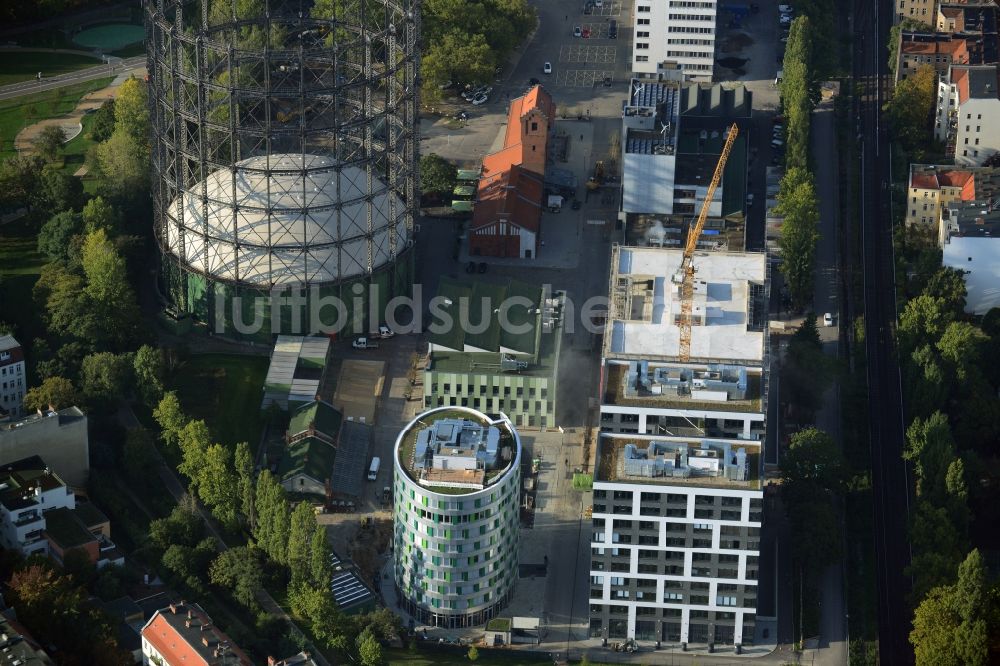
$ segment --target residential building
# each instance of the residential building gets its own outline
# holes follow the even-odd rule
[[[38,643],[21,624],[7,615],[11,611],[5,611],[0,617],[0,660],[1,664],[15,666],[54,666],[55,663]]]
[[[767,329],[768,264],[765,253],[698,253],[694,260],[697,272],[693,311],[698,323],[692,327],[691,354],[686,362],[679,359],[680,329],[675,321],[680,306],[678,287],[672,280],[681,263],[682,251],[659,248],[613,247],[609,310],[602,357],[601,430],[612,433],[684,436],[760,440],[765,430],[766,377],[768,364]]]
[[[685,644],[750,645],[754,639],[763,497],[761,443],[756,441],[604,434],[600,438],[594,482],[590,578],[590,637]]]
[[[996,288],[1000,281],[1000,197],[995,192],[993,197],[969,201],[955,201],[943,208],[939,232],[939,239],[942,250],[942,264],[963,272],[967,292],[965,311],[980,317],[991,309],[1000,306],[1000,291]]]
[[[1,335],[0,340],[0,418],[20,418],[23,414],[23,400],[27,386],[24,352],[17,340],[12,335]]]
[[[519,506],[521,486],[521,440],[512,423],[503,414],[493,417],[469,408],[449,407],[430,410],[417,416],[397,437],[394,456],[394,560],[396,592],[403,608],[420,623],[451,628],[481,625],[497,615],[511,598],[518,575]]]
[[[633,18],[634,37],[632,71],[636,75],[655,78],[662,63],[677,63],[687,79],[711,82],[715,57],[717,2],[713,0],[637,0],[634,5]]]
[[[625,224],[628,244],[676,247],[683,243],[691,220],[697,216],[713,175],[730,126],[735,122],[748,130],[752,109],[752,95],[743,85],[730,88],[714,85],[632,79],[629,99],[623,108],[622,143],[622,201],[619,219]],[[707,249],[724,248],[738,250],[743,249],[747,162],[747,137],[744,131],[735,141],[718,187],[709,206],[709,217],[698,246]]]
[[[503,148],[484,157],[469,234],[469,255],[531,258],[537,257],[539,232],[543,202],[548,140],[555,123],[555,105],[549,93],[539,84],[510,103]]]
[[[116,625],[117,640],[120,647],[131,653],[136,664],[142,663],[142,649],[141,632],[145,622],[145,616],[142,608],[131,596],[123,596],[112,600],[102,603],[101,608]]]
[[[562,339],[562,308],[564,293],[548,294],[542,288],[511,280],[500,283],[471,280],[460,281],[442,276],[439,280],[438,295],[448,303],[441,311],[456,324],[446,327],[430,326],[428,353],[424,368],[423,395],[425,408],[452,406],[469,407],[489,413],[504,413],[519,427],[551,428],[556,426],[556,406],[558,363]],[[473,333],[461,321],[480,322],[488,319],[489,327]],[[461,317],[462,307],[472,316]],[[505,319],[511,326],[501,325]]]
[[[975,33],[986,34],[996,32],[996,23],[995,19],[996,5],[990,0],[973,0],[969,1],[962,1],[940,2],[935,13],[935,27],[939,32],[954,33]]]
[[[316,662],[308,652],[303,651],[295,655],[279,660],[272,657],[268,657],[267,666],[319,666],[318,662]]]
[[[945,165],[931,165],[911,164],[907,191],[906,226],[919,225],[930,226],[937,230],[943,211],[956,202],[965,202],[984,201],[994,197],[1000,190],[1000,169],[983,167],[961,168]]]
[[[931,33],[908,31],[900,31],[895,76],[896,83],[915,73],[920,66],[929,65],[933,67],[938,77],[946,76],[951,64],[970,64],[969,39],[962,36],[956,36],[949,33]]]
[[[3,547],[25,555],[40,554],[49,555],[49,543],[46,538],[46,518],[52,511],[60,509],[72,509],[76,507],[75,495],[57,474],[48,467],[38,455],[4,463],[0,472],[0,537]]]
[[[69,407],[55,411],[48,411],[43,415],[33,414],[13,422],[0,422],[0,467],[22,459],[37,455],[42,457],[50,468],[71,486],[80,488],[85,487],[89,473],[89,444],[87,418],[78,407]]]
[[[325,374],[330,345],[330,338],[323,336],[308,337],[285,335],[279,335],[276,339],[264,385],[264,395],[261,405],[262,411],[274,404],[285,410],[294,409],[317,399]]]
[[[937,13],[937,0],[896,0],[896,15],[897,23],[907,18],[923,22],[929,26],[933,25],[935,21]]]
[[[155,613],[142,629],[142,666],[252,666],[251,660],[228,636],[212,623],[211,619],[198,604],[185,602],[171,604]]]
[[[88,502],[79,503],[73,508],[56,508],[45,512],[45,534],[48,541],[48,551],[51,558],[62,566],[69,551],[78,550],[86,554],[88,561],[99,569],[109,566],[124,566],[124,556],[111,539],[110,521],[96,506]]]
[[[991,121],[1000,116],[1000,96],[998,92],[998,64],[987,65],[951,65],[948,76],[940,78],[938,85],[937,116],[935,126],[935,138],[946,143],[946,152],[953,155],[957,166],[979,166],[1000,149],[1000,124]]]
[[[344,419],[341,411],[325,401],[317,400],[299,407],[292,412],[285,438],[285,445],[277,473],[281,485],[289,492],[310,494],[325,498],[328,503],[354,501],[361,496],[372,434],[370,425],[349,419]]]
[[[601,430],[595,468],[590,599],[590,635],[595,638],[690,644],[743,646],[753,643],[758,609],[757,581],[763,491],[761,486],[769,362],[767,309],[769,282],[767,255],[701,251],[693,257],[696,271],[689,355],[681,356],[680,286],[676,281],[683,255],[682,250],[614,246],[612,253],[609,312],[602,353]]]

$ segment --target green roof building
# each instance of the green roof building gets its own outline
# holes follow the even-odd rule
[[[546,428],[555,426],[557,366],[561,342],[563,293],[550,297],[542,288],[511,280],[505,282],[463,281],[441,277],[437,294],[443,299],[442,313],[454,323],[450,326],[437,326],[443,319],[432,322],[429,334],[429,355],[424,378],[424,407],[429,408],[455,406],[472,408],[488,414],[505,413],[516,426]]]

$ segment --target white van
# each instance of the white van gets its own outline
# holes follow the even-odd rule
[[[370,481],[375,481],[377,477],[380,466],[380,457],[373,457],[370,466],[368,473],[367,479]]]

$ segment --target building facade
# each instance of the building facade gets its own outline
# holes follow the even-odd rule
[[[251,666],[253,662],[227,635],[214,625],[211,619],[198,604],[180,602],[155,612],[142,629],[142,666],[222,666],[226,664],[234,666]]]
[[[741,647],[754,643],[758,606],[757,588],[763,496],[762,480],[769,361],[767,309],[769,282],[767,255],[702,251],[693,258],[699,280],[694,289],[688,352],[682,355],[679,318],[682,311],[679,286],[672,282],[684,256],[680,250],[615,246],[612,254],[609,310],[602,354],[601,431],[595,465],[590,577],[590,636],[608,641],[631,640],[673,644]]]
[[[49,543],[46,537],[46,513],[58,509],[75,509],[75,496],[58,475],[52,472],[38,455],[22,459],[5,463],[0,477],[0,537],[4,548],[18,552],[26,556],[34,554],[49,555]]]
[[[394,547],[396,591],[405,610],[422,623],[452,628],[480,625],[497,615],[512,596],[518,573],[519,504],[521,485],[521,446],[519,434],[504,414],[493,420],[477,410],[462,408],[438,408],[420,414],[398,436],[394,456]]]
[[[756,442],[606,435],[601,438],[595,482],[591,545],[590,598],[591,610],[590,637],[688,644],[751,645],[756,611],[763,494],[760,484],[760,444]]]
[[[931,165],[911,164],[908,183],[905,224],[910,225],[924,225],[938,230],[943,212],[957,203],[994,200],[1000,192],[1000,169],[992,168],[958,168],[948,165]]]
[[[16,419],[23,415],[23,400],[26,389],[26,381],[25,363],[23,349],[16,339],[9,335],[0,336],[0,418],[8,417]]]
[[[33,414],[11,423],[0,423],[0,466],[12,461],[36,455],[41,456],[50,468],[72,487],[85,487],[89,473],[89,439],[86,415],[77,407],[69,407],[41,415]]]
[[[633,22],[634,34],[632,72],[638,76],[655,77],[658,67],[666,62],[674,62],[680,66],[686,78],[701,81],[711,81],[715,56],[717,5],[716,0],[635,0]]]
[[[935,139],[946,143],[946,153],[953,156],[957,166],[980,166],[1000,150],[1000,124],[991,121],[1000,116],[1000,94],[998,90],[998,65],[951,65],[948,76],[939,78],[937,108],[935,126]]]

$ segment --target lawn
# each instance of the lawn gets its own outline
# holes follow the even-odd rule
[[[0,101],[0,160],[14,155],[14,139],[19,131],[26,126],[39,120],[56,117],[70,112],[75,109],[80,99],[88,93],[105,87],[114,80],[111,76],[74,85],[26,96]]]
[[[419,649],[414,653],[406,649],[384,649],[383,653],[386,663],[390,666],[469,666],[474,663],[469,661],[466,655],[468,648],[463,647],[446,650],[430,649]],[[474,666],[510,666],[524,664],[551,664],[553,660],[549,657],[528,652],[504,650],[498,651],[479,649],[479,656]]]
[[[264,421],[260,409],[263,383],[269,363],[268,357],[224,354],[192,355],[178,371],[171,389],[177,391],[186,414],[196,419],[204,419],[217,442],[231,447],[242,441],[248,442],[252,450],[256,451]]]
[[[24,342],[29,342],[33,339],[44,335],[45,330],[32,299],[32,290],[45,259],[37,252],[37,226],[29,223],[23,219],[0,226],[0,303],[4,304],[0,319],[15,326],[19,338]]]
[[[97,58],[73,54],[26,51],[2,51],[0,55],[0,85],[7,85],[36,78],[38,72],[42,73],[43,77],[51,77],[103,64],[101,60]]]

